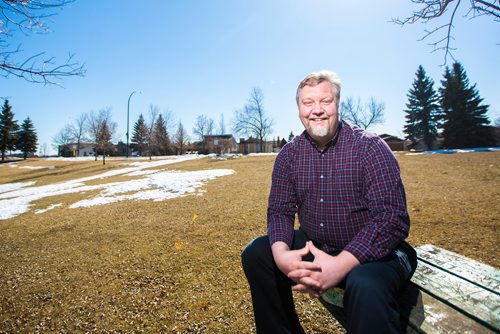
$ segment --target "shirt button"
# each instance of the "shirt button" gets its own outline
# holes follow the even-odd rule
[[[325,177],[322,175],[321,174],[320,179],[323,179]]]
[[[322,197],[320,200],[321,203],[324,201]]]
[[[323,227],[324,226],[323,223],[320,223],[320,227]]]

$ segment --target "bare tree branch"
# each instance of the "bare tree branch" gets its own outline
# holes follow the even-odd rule
[[[44,1],[34,0],[0,0],[0,76],[7,78],[12,76],[24,79],[28,82],[59,85],[57,81],[64,77],[73,76],[84,76],[85,72],[84,65],[73,60],[73,54],[69,54],[65,62],[57,65],[55,57],[46,57],[46,52],[40,52],[32,56],[22,57],[21,45],[14,49],[10,49],[9,39],[13,37],[14,33],[18,32],[26,34],[31,33],[37,34],[50,32],[46,23],[47,19],[57,14],[57,10],[61,10],[65,6],[75,0],[48,0]],[[24,60],[17,60],[13,57],[20,58]]]
[[[352,97],[347,97],[345,101],[341,103],[341,111],[342,119],[350,122],[361,128],[366,129],[370,127],[384,122],[384,113],[385,107],[383,103],[377,101],[374,97],[370,98],[369,102],[364,105],[361,102],[359,98],[355,101]]]
[[[392,22],[401,25],[413,24],[418,22],[426,24],[441,17],[446,18],[446,23],[429,30],[424,30],[425,34],[418,41],[428,40],[433,36],[438,36],[436,40],[429,43],[434,49],[430,52],[444,51],[444,64],[445,66],[449,57],[455,62],[456,61],[452,51],[457,50],[452,46],[454,23],[459,8],[466,0],[411,0],[412,3],[417,4],[420,8],[412,13],[412,15],[403,19],[397,18],[392,19]],[[500,21],[500,8],[498,0],[487,1],[483,0],[469,0],[469,10],[465,15],[465,17],[475,18],[483,15],[492,16],[495,21]]]
[[[272,133],[273,120],[268,117],[263,105],[263,94],[260,88],[254,88],[251,92],[248,102],[244,105],[243,109],[235,110],[234,113],[235,115],[233,125],[233,129],[235,133],[240,134],[252,135],[261,142],[261,151],[263,151],[264,142],[267,136]]]

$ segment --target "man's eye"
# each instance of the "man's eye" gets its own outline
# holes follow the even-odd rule
[[[311,106],[312,105],[312,101],[305,101],[302,103],[306,106]]]
[[[322,103],[326,105],[328,105],[332,103],[334,101],[330,99],[325,99],[327,100],[322,100]]]

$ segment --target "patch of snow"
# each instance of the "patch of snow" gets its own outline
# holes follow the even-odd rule
[[[29,169],[33,170],[42,169],[55,169],[55,166],[19,166],[20,169]]]
[[[36,210],[34,213],[36,214],[40,214],[51,210],[57,207],[62,206],[62,203],[57,203],[59,204],[55,204],[51,205],[45,209]]]
[[[199,188],[205,185],[207,181],[222,176],[233,174],[234,170],[227,169],[192,171],[142,170],[149,168],[157,167],[185,160],[200,158],[193,155],[183,159],[150,160],[141,162],[133,162],[126,167],[87,177],[43,186],[33,186],[36,182],[15,183],[0,185],[0,220],[11,218],[27,212],[34,201],[44,198],[72,193],[84,193],[89,191],[102,190],[97,196],[79,201],[70,205],[71,208],[108,204],[125,200],[147,200],[160,201],[193,193],[202,194]],[[143,178],[120,182],[114,182],[87,186],[85,182],[98,179],[103,179],[117,175],[126,175],[143,176]],[[43,211],[38,209],[36,213],[43,213],[57,206],[52,205]]]
[[[8,192],[11,191],[23,188],[29,186],[34,185],[35,183],[35,181],[30,181],[32,182],[23,182],[4,184],[0,184],[0,193]]]
[[[199,188],[206,184],[206,181],[222,176],[233,174],[234,170],[225,169],[213,170],[192,171],[188,172],[182,171],[166,171],[148,175],[144,179],[119,182],[104,185],[106,186],[100,194],[93,198],[80,201],[70,205],[70,208],[84,207],[107,204],[127,200],[146,200],[161,201],[194,193]],[[125,193],[132,193],[125,195],[119,195]]]

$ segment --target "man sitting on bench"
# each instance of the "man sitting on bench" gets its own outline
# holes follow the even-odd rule
[[[384,141],[378,137],[339,119],[340,81],[333,72],[321,71],[307,76],[298,86],[296,97],[300,118],[305,128],[303,133],[285,145],[277,156],[274,166],[268,211],[268,235],[252,240],[242,253],[242,264],[251,289],[257,333],[304,333],[295,310],[292,290],[306,292],[317,298],[330,287],[339,286],[345,289],[343,302],[346,318],[345,325],[348,333],[400,333],[404,331],[400,323],[399,296],[405,289],[416,266],[415,251],[403,241],[408,236],[410,222],[406,206],[405,193],[396,159]],[[297,213],[301,228],[294,231],[294,221]]]

